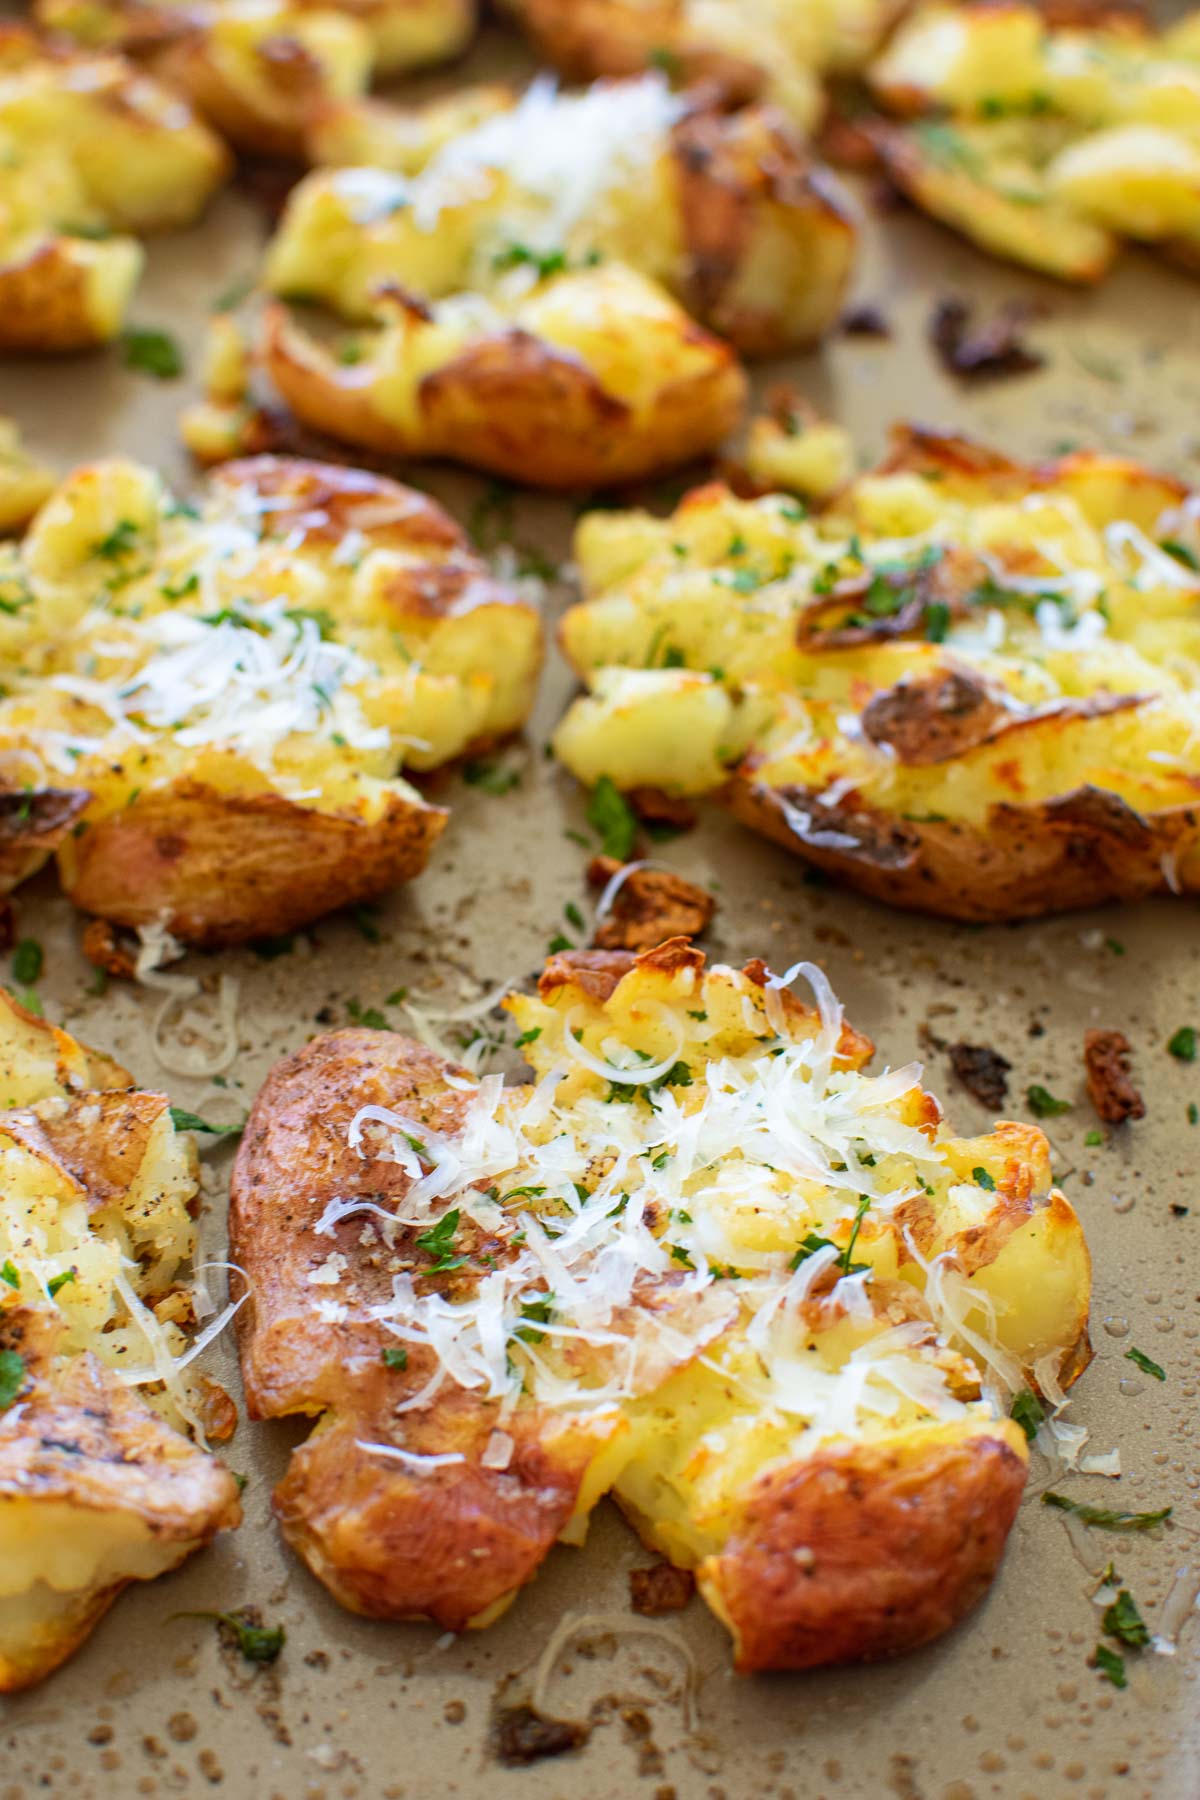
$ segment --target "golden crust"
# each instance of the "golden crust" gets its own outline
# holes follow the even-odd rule
[[[244,1384],[252,1417],[317,1416],[312,1436],[295,1453],[273,1500],[285,1537],[343,1605],[378,1618],[429,1618],[450,1631],[489,1622],[534,1574],[557,1537],[578,1541],[586,1515],[609,1484],[648,1544],[696,1573],[702,1593],[734,1634],[738,1669],[801,1668],[899,1653],[944,1632],[975,1604],[994,1576],[1025,1480],[1025,1437],[1011,1421],[978,1410],[953,1423],[902,1423],[874,1435],[839,1434],[802,1453],[787,1433],[773,1440],[762,1418],[741,1418],[740,1382],[707,1373],[713,1358],[750,1379],[752,1363],[738,1364],[736,1281],[721,1280],[708,1292],[725,1310],[683,1328],[693,1348],[649,1378],[647,1391],[595,1413],[560,1409],[527,1390],[510,1411],[446,1374],[424,1404],[397,1408],[427,1387],[440,1365],[426,1341],[385,1323],[394,1279],[447,1302],[470,1303],[478,1282],[513,1254],[503,1221],[490,1228],[454,1212],[456,1252],[439,1277],[425,1224],[402,1222],[413,1180],[394,1159],[351,1149],[350,1125],[362,1108],[389,1109],[413,1146],[454,1139],[465,1123],[472,1088],[464,1070],[400,1035],[355,1028],[318,1037],[275,1067],[252,1108],[231,1184],[231,1257],[246,1274],[250,1295],[237,1318]],[[874,1270],[882,1321],[904,1334],[922,1314],[921,1272],[944,1258],[969,1310],[976,1290],[1003,1324],[1004,1352],[1025,1370],[1048,1355],[1066,1384],[1086,1366],[1089,1269],[1078,1218],[1050,1184],[1047,1144],[1036,1127],[1004,1124],[986,1139],[942,1141],[952,1184],[989,1171],[983,1218],[927,1185],[886,1224],[864,1226],[857,1245]],[[769,989],[766,965],[707,972],[703,954],[680,938],[646,952],[592,951],[556,954],[541,975],[538,997],[511,1000],[538,1074],[564,1058],[557,1040],[566,1028],[604,1042],[684,1003],[729,1047],[743,1041],[750,1010],[770,991],[799,1042],[816,1027],[815,1015],[785,990]],[[815,1346],[844,1319],[826,1283],[798,1304]],[[931,1096],[913,1090],[903,1114],[931,1143],[939,1139],[940,1110]],[[872,1045],[843,1023],[835,1067],[860,1072]],[[957,1394],[978,1396],[978,1373],[946,1348],[936,1352]],[[718,1428],[728,1453],[706,1478],[706,1424]],[[314,1230],[333,1201],[376,1209],[334,1221]],[[646,1304],[675,1306],[678,1273]],[[539,1175],[536,1161],[521,1174],[496,1174],[501,1190]]]

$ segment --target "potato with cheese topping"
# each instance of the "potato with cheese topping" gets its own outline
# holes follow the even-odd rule
[[[1188,267],[1200,263],[1200,50],[1194,18],[1158,36],[1123,9],[1098,9],[1093,21],[1074,15],[1061,26],[1035,5],[1007,0],[1002,4],[926,5],[903,24],[870,73],[873,91],[886,107],[913,120],[877,132],[887,169],[900,188],[926,210],[992,252],[1066,280],[1090,283],[1104,275],[1127,237],[1152,246]]]
[[[194,1317],[189,1281],[196,1240],[189,1209],[198,1191],[195,1146],[176,1133],[166,1096],[136,1091],[124,1069],[31,1014],[0,989],[0,1067],[4,1083],[0,1130],[0,1693],[27,1686],[48,1674],[76,1649],[126,1584],[168,1571],[241,1517],[234,1476],[183,1435],[188,1426],[199,1433],[206,1399],[179,1367],[189,1342],[180,1322]]]
[[[192,224],[230,171],[229,153],[180,96],[113,53],[75,53],[39,42],[31,32],[12,24],[0,27],[0,351],[72,351],[107,342],[120,331],[145,259],[139,236]]]
[[[683,83],[714,83],[726,101],[735,104],[765,97],[782,107],[805,131],[819,124],[823,105],[822,76],[859,70],[876,50],[899,7],[894,0],[506,0],[540,54],[574,81],[628,75],[658,65]]]
[[[475,127],[447,139],[436,114],[431,130],[389,132],[376,113],[359,122],[371,147],[372,166],[318,169],[295,188],[267,257],[264,283],[276,296],[318,303],[360,330],[340,349],[299,328],[279,306],[267,318],[261,358],[278,391],[302,422],[380,451],[451,458],[548,487],[596,485],[642,476],[711,450],[733,426],[741,408],[745,381],[731,346],[750,354],[771,354],[815,339],[835,317],[852,258],[856,234],[847,203],[779,116],[757,107],[726,116],[648,76],[562,97],[541,80],[516,104],[500,109],[492,89]],[[396,169],[422,165],[414,176],[381,168],[392,136]]]
[[[230,1193],[232,1254],[249,1281],[239,1343],[252,1416],[319,1415],[274,1495],[284,1535],[343,1604],[378,1618],[430,1617],[446,1630],[488,1624],[534,1574],[556,1539],[580,1542],[596,1501],[611,1491],[647,1543],[687,1570],[732,1632],[740,1670],[799,1668],[897,1653],[939,1635],[973,1606],[992,1580],[1025,1483],[1026,1438],[1008,1415],[1013,1396],[1033,1387],[1057,1407],[1088,1359],[1089,1258],[1078,1218],[1053,1183],[1043,1133],[1011,1122],[975,1140],[950,1135],[916,1065],[868,1075],[872,1045],[846,1024],[823,974],[807,963],[776,979],[759,961],[735,972],[678,939],[646,952],[572,952],[549,960],[536,993],[506,999],[536,1079],[529,1086],[476,1076],[396,1034],[351,1029],[317,1038],[277,1067],[254,1104]],[[788,991],[801,974],[815,990],[815,1007]]]
[[[364,92],[374,74],[391,75],[447,60],[464,49],[476,26],[476,0],[38,0],[37,15],[45,26],[89,46],[121,46],[188,93],[201,112],[238,146],[267,154],[300,155],[310,121],[324,109]]]
[[[877,899],[961,919],[1002,920],[1109,900],[1200,890],[1200,760],[1196,737],[1200,638],[1200,500],[1182,484],[1125,459],[1084,452],[1026,467],[966,441],[908,428],[881,467],[852,481],[817,514],[784,495],[743,502],[719,485],[695,490],[670,519],[611,512],[585,517],[576,536],[584,598],[564,616],[561,643],[589,691],[570,706],[553,739],[557,756],[583,781],[719,795],[745,822]]]
[[[0,648],[5,696],[0,702],[0,874],[8,887],[55,854],[63,887],[80,908],[127,927],[161,922],[184,942],[215,946],[289,930],[339,906],[366,901],[420,872],[447,819],[399,771],[430,768],[513,733],[526,719],[542,658],[538,611],[490,574],[452,521],[423,495],[373,475],[324,464],[266,457],[228,465],[215,475],[197,508],[175,500],[151,470],[123,461],[78,469],[42,508],[22,543],[0,547]]]

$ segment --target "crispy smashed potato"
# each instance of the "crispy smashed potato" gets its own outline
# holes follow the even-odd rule
[[[89,46],[119,46],[146,59],[153,69],[186,91],[199,110],[238,146],[268,154],[301,155],[310,123],[325,108],[364,93],[373,73],[385,75],[441,62],[461,52],[476,25],[476,0],[38,0],[37,15],[46,26]]]
[[[715,86],[729,104],[766,97],[780,106],[806,131],[819,124],[823,103],[822,75],[860,70],[877,48],[899,7],[891,0],[753,0],[625,0],[505,0],[542,56],[574,80],[630,75],[657,65],[683,84],[701,81]]]
[[[847,428],[821,417],[814,408],[788,388],[768,396],[767,408],[750,420],[743,460],[744,473],[750,486],[765,492],[787,491],[814,500],[826,500],[851,479],[856,468],[854,442]]]
[[[669,938],[698,936],[707,929],[717,909],[714,895],[666,868],[637,863],[623,864],[614,857],[599,854],[588,864],[588,883],[602,891],[592,942],[599,949],[645,950],[653,947]]]
[[[669,520],[613,512],[586,517],[576,539],[585,597],[563,619],[562,645],[590,691],[570,707],[553,740],[558,757],[586,784],[607,776],[624,790],[648,783],[687,795],[715,792],[746,822],[875,898],[952,917],[996,921],[1112,899],[1200,891],[1200,759],[1193,726],[1200,653],[1200,500],[1183,485],[1123,458],[1081,452],[1038,467],[1020,465],[963,440],[902,429],[885,464],[844,487],[829,510],[810,516],[786,497],[741,501],[717,485],[694,491]]]
[[[537,82],[519,103],[500,109],[493,89],[476,103],[488,115],[470,131],[446,137],[446,109],[402,119],[394,135],[380,111],[331,119],[327,148],[340,159],[365,141],[373,165],[316,170],[295,189],[267,256],[265,283],[279,297],[317,302],[360,329],[339,347],[319,340],[277,306],[266,319],[262,363],[297,418],[349,442],[399,454],[444,456],[546,486],[598,485],[643,476],[711,450],[737,422],[745,380],[729,344],[751,354],[770,353],[814,339],[835,317],[855,246],[855,228],[845,202],[780,116],[756,107],[728,116],[672,93],[658,76],[567,95]]]
[[[373,475],[317,463],[267,457],[227,466],[213,477],[198,509],[175,501],[152,471],[124,461],[79,469],[42,509],[22,544],[0,546],[0,648],[6,696],[0,703],[0,877],[9,888],[56,852],[63,887],[80,908],[124,927],[162,922],[184,942],[214,946],[287,931],[338,906],[366,901],[420,872],[447,819],[400,775],[403,766],[425,770],[514,732],[531,707],[542,651],[538,612],[490,575],[453,522],[425,496]]]
[[[21,440],[20,430],[14,422],[0,415],[0,533],[13,532],[23,527],[53,490],[57,479],[53,471],[27,452]]]
[[[198,1188],[194,1145],[176,1134],[166,1096],[136,1091],[126,1071],[28,1012],[0,989],[0,1054],[6,1107],[0,1113],[0,1502],[0,1693],[28,1686],[51,1672],[76,1649],[126,1584],[164,1573],[241,1518],[235,1478],[182,1434],[181,1425],[195,1424],[201,1389],[172,1365],[188,1341],[174,1318],[192,1314],[187,1282],[196,1239],[188,1208]]]
[[[903,25],[870,73],[874,94],[893,113],[930,116],[880,129],[876,137],[891,178],[916,204],[994,253],[1071,282],[1094,282],[1106,274],[1126,237],[1154,246],[1186,267],[1200,264],[1200,35],[1194,15],[1159,36],[1127,13],[1100,7],[1092,20],[1077,8],[1060,26],[1037,5],[1005,2],[925,6]]]
[[[139,235],[185,226],[196,219],[229,172],[228,152],[178,95],[113,54],[76,53],[42,44],[22,26],[0,26],[0,350],[61,352],[89,348],[117,335],[144,263]]]
[[[320,1037],[275,1068],[251,1113],[232,1184],[231,1253],[250,1281],[239,1348],[253,1416],[320,1415],[274,1495],[285,1536],[342,1603],[375,1617],[428,1617],[451,1631],[492,1621],[534,1574],[556,1538],[579,1542],[598,1498],[611,1490],[647,1545],[688,1571],[733,1635],[740,1670],[795,1668],[895,1654],[940,1634],[972,1607],[994,1575],[1026,1478],[1025,1436],[1007,1415],[1012,1394],[1031,1385],[1057,1400],[1086,1363],[1090,1268],[1079,1220],[1051,1180],[1047,1141],[1036,1127],[1009,1123],[976,1140],[950,1136],[916,1066],[871,1078],[863,1072],[873,1047],[846,1024],[820,970],[802,963],[819,1008],[805,1007],[757,961],[739,974],[676,939],[640,956],[590,950],[551,958],[535,995],[507,999],[538,1085],[497,1087],[394,1034],[351,1029]]]

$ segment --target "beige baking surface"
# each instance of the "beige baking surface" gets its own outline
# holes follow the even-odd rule
[[[492,1800],[752,1800],[985,1800],[1193,1799],[1200,1791],[1200,1618],[1185,1617],[1177,1656],[1131,1656],[1129,1690],[1117,1693],[1086,1666],[1098,1632],[1089,1579],[1058,1516],[1027,1500],[993,1591],[962,1630],[893,1666],[747,1681],[731,1675],[726,1635],[698,1603],[668,1624],[695,1664],[689,1705],[680,1655],[655,1638],[596,1638],[565,1656],[549,1693],[553,1712],[600,1717],[582,1753],[510,1772],[487,1750],[489,1711],[507,1676],[532,1664],[562,1617],[591,1610],[629,1620],[626,1571],[648,1561],[614,1512],[602,1506],[585,1551],[557,1549],[537,1581],[489,1633],[447,1642],[432,1628],[372,1624],[346,1616],[278,1543],[268,1497],[300,1429],[242,1424],[227,1456],[248,1477],[246,1525],[172,1578],[126,1593],[75,1660],[31,1695],[0,1703],[0,1797],[208,1794],[313,1800],[486,1795]],[[1176,1510],[1158,1539],[1094,1537],[1094,1569],[1114,1555],[1152,1625],[1200,1573],[1200,1466],[1194,1432],[1200,1285],[1197,1146],[1185,1109],[1200,1093],[1200,1067],[1174,1062],[1164,1045],[1177,1025],[1200,1021],[1200,944],[1194,907],[1162,903],[979,932],[889,914],[845,894],[804,884],[802,866],[715,816],[663,852],[682,872],[714,884],[722,900],[711,949],[725,959],[819,957],[851,1013],[893,1063],[919,1052],[918,1030],[995,1045],[1013,1061],[1012,1107],[1035,1080],[1075,1103],[1051,1130],[1068,1191],[1085,1220],[1095,1260],[1094,1360],[1072,1409],[1098,1451],[1120,1447],[1122,1480],[1056,1476],[1057,1485],[1099,1504]],[[873,453],[893,416],[960,425],[1017,453],[1042,453],[1067,440],[1117,447],[1200,481],[1200,288],[1133,253],[1101,293],[1073,296],[994,266],[910,214],[873,221],[856,297],[882,304],[895,330],[890,343],[841,338],[790,372]],[[570,683],[552,658],[535,724],[509,756],[522,785],[503,799],[445,778],[454,820],[429,876],[382,907],[378,945],[341,919],[318,927],[310,951],[265,964],[250,953],[187,962],[210,983],[226,968],[241,981],[241,1054],[227,1089],[175,1079],[173,1098],[217,1119],[241,1115],[270,1062],[355,1001],[377,1007],[400,985],[448,1004],[534,972],[570,901],[583,904],[580,795],[541,753]],[[187,382],[155,384],[106,355],[20,368],[0,364],[0,405],[59,466],[116,451],[142,456],[189,480],[172,428]],[[261,218],[247,201],[227,197],[201,229],[155,246],[135,316],[178,332],[194,353],[211,299],[253,267]],[[145,1034],[153,998],[115,983],[103,1000],[85,998],[77,925],[48,883],[20,897],[20,928],[46,941],[49,1014],[124,1057],[147,1086],[165,1085]],[[1045,373],[967,392],[932,364],[923,335],[934,297],[949,291],[993,305],[1010,294],[1043,299],[1049,312],[1032,334],[1049,359]],[[1101,1150],[1083,1146],[1093,1121],[1081,1085],[1081,1035],[1094,1023],[1128,1031],[1150,1115]],[[280,1663],[258,1673],[221,1653],[210,1625],[170,1618],[183,1609],[249,1604],[288,1629]],[[520,506],[518,537],[562,553],[570,512],[537,500]],[[986,1117],[933,1052],[928,1074],[962,1129],[984,1128]],[[226,1156],[215,1156],[203,1229],[208,1254],[222,1255]],[[1142,1376],[1122,1355],[1136,1343],[1167,1367],[1165,1385]],[[467,481],[421,472],[461,512],[476,491]],[[239,1392],[228,1342],[211,1353],[211,1369]]]

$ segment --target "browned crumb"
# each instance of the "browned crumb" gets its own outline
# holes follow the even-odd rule
[[[198,1404],[197,1409],[205,1434],[215,1442],[225,1442],[232,1438],[238,1424],[238,1415],[235,1402],[225,1389],[206,1375],[201,1375],[198,1380]]]
[[[587,1740],[591,1730],[585,1723],[544,1717],[527,1704],[501,1709],[495,1716],[491,1736],[491,1746],[496,1759],[505,1767],[523,1767],[543,1759],[560,1755],[576,1749]]]
[[[1100,1118],[1114,1125],[1145,1116],[1145,1102],[1129,1074],[1130,1042],[1122,1032],[1109,1029],[1090,1029],[1084,1035],[1084,1058],[1088,1093]]]
[[[625,798],[638,818],[648,823],[667,825],[681,831],[692,829],[697,823],[697,812],[685,798],[668,794],[664,790],[651,786],[638,786],[626,791]]]
[[[1028,320],[1028,310],[1017,303],[1002,306],[991,320],[976,326],[972,324],[972,308],[958,297],[937,302],[929,324],[930,341],[941,362],[950,372],[965,378],[988,378],[1013,376],[1032,371],[1042,366],[1045,358],[1025,344],[1020,335]]]
[[[949,1045],[949,1056],[954,1074],[964,1087],[984,1106],[994,1111],[1003,1106],[1008,1094],[1008,1074],[1012,1066],[1009,1061],[989,1046],[968,1044],[962,1041]]]
[[[848,309],[841,317],[840,328],[844,335],[873,337],[886,339],[892,337],[891,328],[885,315],[879,307],[871,304],[859,304]]]
[[[593,942],[600,949],[648,950],[672,937],[695,937],[705,930],[714,915],[716,903],[710,893],[667,870],[634,867],[613,896],[609,913],[596,929]],[[623,866],[615,857],[596,856],[589,865],[587,873],[591,885],[602,888]]]
[[[644,1616],[655,1617],[680,1611],[687,1606],[695,1590],[695,1579],[691,1571],[678,1568],[666,1561],[649,1567],[630,1570],[629,1577],[632,1611]]]
[[[82,947],[85,958],[94,966],[115,978],[132,979],[135,971],[136,957],[131,945],[119,937],[114,926],[106,920],[92,918],[84,929]]]

